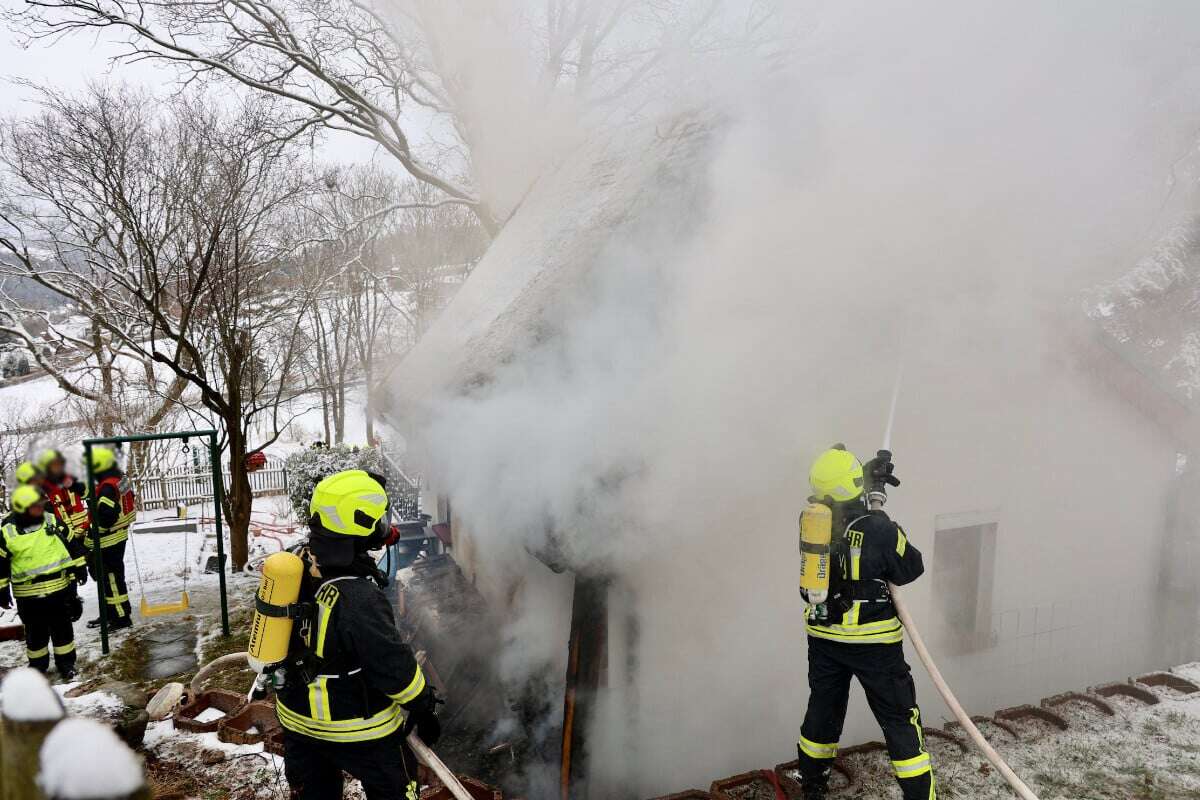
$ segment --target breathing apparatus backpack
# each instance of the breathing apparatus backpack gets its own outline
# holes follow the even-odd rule
[[[299,622],[302,634],[314,623],[315,606],[312,602],[300,603],[300,594],[308,568],[303,558],[293,553],[284,551],[270,555],[264,562],[259,586],[255,599],[255,610],[247,653],[249,665],[259,674],[256,684],[256,691],[265,690],[268,686],[279,689],[288,678],[287,674],[292,667],[291,653],[295,624]],[[301,652],[299,661],[305,661]]]
[[[326,660],[316,654],[315,645],[320,587],[345,579],[367,579],[383,587],[386,577],[369,562],[355,565],[355,573],[325,580],[311,578],[311,562],[306,551],[302,549],[299,555],[286,551],[273,554],[264,561],[260,584],[255,600],[255,611],[248,650],[248,663],[259,675],[253,692],[259,697],[269,688],[277,691],[288,685],[306,685],[326,671]],[[358,672],[353,670],[342,677]]]
[[[809,601],[815,605],[823,604],[828,597],[830,580],[832,525],[832,510],[829,506],[811,499],[799,518],[801,560],[800,581],[800,588],[807,594]]]

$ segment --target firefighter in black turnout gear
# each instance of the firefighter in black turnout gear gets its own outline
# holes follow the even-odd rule
[[[131,608],[125,574],[125,551],[130,529],[136,518],[136,499],[130,483],[117,465],[115,453],[107,447],[93,447],[91,451],[91,464],[96,487],[95,523],[97,531],[88,533],[86,539],[89,555],[88,568],[93,578],[99,580],[99,560],[103,561],[105,607],[100,611],[108,615],[107,625],[109,632],[132,627]],[[100,617],[87,622],[89,628],[100,627]],[[96,532],[99,539],[99,551],[96,550]]]
[[[831,507],[833,519],[829,589],[826,602],[814,604],[805,591],[810,696],[798,746],[800,771],[807,800],[824,800],[846,713],[851,677],[858,679],[884,735],[894,771],[905,800],[936,800],[936,787],[910,670],[903,653],[903,628],[892,602],[888,583],[902,586],[920,577],[924,569],[921,553],[909,542],[902,528],[881,510],[869,510],[864,495],[864,466],[839,444],[818,457],[810,470],[811,501]],[[866,466],[867,489],[882,492],[886,484],[900,485],[893,475],[890,453],[883,452]]]
[[[27,656],[30,666],[44,673],[49,669],[51,648],[59,677],[66,681],[74,676],[76,659],[73,624],[82,614],[82,605],[75,585],[87,580],[82,543],[69,537],[67,531],[46,508],[45,497],[32,485],[20,485],[13,491],[11,502],[13,511],[0,522],[0,608],[11,609],[15,597],[18,613],[25,628]]]
[[[310,539],[304,557],[306,571],[298,606],[304,610],[295,624],[282,686],[277,688],[277,712],[284,731],[286,777],[299,800],[333,800],[343,798],[343,771],[360,780],[368,800],[417,800],[417,762],[404,737],[414,728],[426,743],[433,745],[441,734],[435,707],[439,701],[410,650],[400,637],[389,601],[382,589],[385,579],[367,553],[389,542],[388,501],[382,477],[352,469],[328,477],[316,484],[310,503]]]

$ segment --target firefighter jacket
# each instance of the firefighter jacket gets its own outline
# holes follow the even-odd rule
[[[90,520],[87,504],[87,485],[73,476],[66,474],[56,481],[45,477],[41,482],[41,488],[47,500],[48,505],[61,525],[66,529],[69,537],[81,539],[87,534]]]
[[[903,529],[881,510],[869,511],[863,509],[861,515],[853,515],[840,536],[836,532],[831,548],[831,571],[829,597],[826,603],[818,605],[808,603],[806,610],[806,630],[809,636],[845,643],[897,643],[903,640],[903,628],[897,616],[888,587],[889,582],[898,586],[912,582],[922,575],[924,568],[921,552],[908,541]]]
[[[75,571],[85,566],[82,544],[76,540],[71,540],[52,514],[47,512],[39,519],[33,519],[17,514],[10,514],[0,522],[0,589],[10,585],[12,594],[19,598],[44,597],[67,588],[73,584]]]
[[[125,475],[118,470],[113,469],[99,475],[97,483],[96,519],[101,549],[111,547],[127,540],[130,527],[136,518],[136,498],[131,484]],[[94,549],[95,545],[93,537],[88,536],[88,546]]]
[[[401,640],[387,596],[371,578],[354,575],[323,579],[315,593],[314,611],[296,626],[293,642],[303,652],[277,695],[277,712],[282,726],[293,732],[324,741],[346,743],[380,739],[401,729],[406,717],[403,706],[418,697],[425,688],[425,678],[409,647]]]

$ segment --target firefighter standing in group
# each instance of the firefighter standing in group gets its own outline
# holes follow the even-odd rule
[[[28,460],[20,463],[15,469],[14,474],[16,485],[33,485],[36,487],[39,483],[41,474],[33,462]]]
[[[107,626],[109,631],[127,628],[132,625],[131,609],[125,575],[125,553],[130,527],[136,518],[136,499],[131,484],[118,466],[115,453],[107,447],[98,446],[91,449],[91,466],[96,488],[95,518],[96,532],[87,534],[87,544],[90,554],[88,565],[93,578],[99,580],[100,561],[104,569],[104,585],[105,604],[100,612],[108,614]],[[88,627],[100,627],[100,617],[88,622]],[[97,534],[99,539],[99,553],[96,549]]]
[[[847,707],[851,677],[858,679],[884,735],[894,771],[905,800],[936,800],[935,782],[911,674],[903,653],[903,631],[887,584],[904,585],[920,577],[924,569],[921,553],[908,541],[903,529],[881,510],[868,510],[864,486],[864,466],[841,444],[819,455],[810,470],[811,504],[801,517],[802,552],[807,552],[803,534],[807,518],[831,517],[832,542],[829,551],[828,595],[814,598],[803,587],[809,655],[809,701],[798,746],[800,771],[806,800],[825,800],[831,768],[837,752]],[[872,493],[883,493],[886,484],[897,485],[889,453],[883,452],[867,465],[866,474]]]
[[[11,609],[15,597],[18,613],[25,629],[27,655],[30,666],[44,673],[49,669],[51,646],[57,672],[64,681],[75,675],[76,651],[72,624],[83,614],[76,584],[85,584],[87,577],[81,541],[70,539],[53,514],[46,511],[46,502],[41,492],[32,485],[20,485],[14,489],[11,499],[12,512],[0,522],[0,608]]]
[[[284,757],[286,777],[298,800],[340,800],[343,796],[343,771],[360,781],[368,800],[417,800],[417,761],[405,741],[405,734],[414,729],[427,744],[433,745],[441,734],[435,706],[440,702],[396,627],[391,606],[381,587],[386,581],[367,552],[389,544],[392,531],[388,521],[388,499],[382,478],[360,470],[347,470],[328,477],[316,484],[309,504],[310,540],[292,577],[299,593],[299,602],[289,607],[303,612],[290,612],[257,599],[256,609],[260,615],[296,617],[286,657],[278,666],[284,681],[276,687],[276,709],[284,731]],[[264,582],[272,579],[269,565],[264,568]]]
[[[18,466],[16,477],[19,483],[24,481],[22,477],[32,475],[27,482],[39,486],[51,510],[72,539],[82,540],[88,531],[89,521],[85,482],[66,471],[66,459],[61,451],[52,448],[41,451],[33,463],[26,462]],[[27,464],[33,469],[26,469]]]

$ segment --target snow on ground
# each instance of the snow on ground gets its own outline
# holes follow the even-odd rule
[[[134,527],[126,551],[126,574],[135,625],[156,624],[158,620],[141,620],[138,606],[143,593],[151,604],[178,601],[186,583],[192,607],[189,612],[199,616],[219,607],[219,582],[217,573],[204,574],[202,559],[208,553],[204,532],[137,533],[138,524],[154,519],[173,518],[173,513],[158,510],[142,513]],[[86,628],[86,621],[98,616],[97,585],[90,580],[79,590],[84,606],[84,616],[74,626],[76,643],[81,661],[95,661],[101,657],[99,630]],[[237,608],[235,597],[251,592],[258,581],[258,574],[253,570],[237,575],[227,574],[231,612]],[[21,666],[26,663],[24,642],[0,643],[0,668]],[[272,538],[256,537],[251,543],[251,565],[261,556],[278,550],[281,543]],[[255,512],[255,519],[263,521],[288,521],[272,511]],[[15,610],[0,612],[0,626],[19,622]],[[210,632],[202,630],[197,647],[202,648],[206,639],[221,633],[218,628]],[[267,507],[269,498],[261,498],[255,504]],[[298,533],[292,538],[284,537],[284,545],[299,537]],[[113,638],[114,642],[127,634],[119,631]],[[204,513],[211,514],[210,504],[204,508]],[[230,552],[226,533],[226,553]],[[198,514],[199,506],[191,514]]]
[[[1071,723],[1067,731],[1017,722],[1021,733],[1037,737],[1018,742],[989,724],[982,731],[1014,770],[1042,800],[1195,800],[1200,797],[1200,694],[1187,696],[1165,688],[1153,689],[1163,702],[1153,706],[1119,698],[1110,701],[1117,713],[1113,718],[1088,705],[1073,703],[1057,710]],[[927,744],[933,758],[941,800],[1010,800],[1014,795],[996,771],[974,749],[964,754],[950,742],[928,737]],[[854,788],[834,795],[851,800],[895,799],[900,797],[885,751],[850,756],[847,761],[858,777]],[[1180,676],[1200,684],[1200,661],[1173,669]],[[833,786],[844,786],[844,779],[836,775]]]
[[[3,704],[4,715],[7,719],[25,722],[48,721],[60,718],[64,711],[62,702],[39,672],[29,668],[20,668],[8,672],[0,683],[0,700]]]
[[[263,745],[240,745],[221,742],[215,732],[199,734],[176,730],[170,719],[148,725],[144,741],[144,748],[158,759],[193,770],[199,776],[219,772],[219,780],[202,780],[208,787],[215,788],[214,784],[240,787],[240,798],[278,798],[288,795],[282,759],[264,751]]]
[[[143,785],[142,763],[118,738],[109,726],[84,718],[73,718],[58,724],[47,737],[41,749],[41,770],[37,781],[47,796],[69,800],[129,796]]]

